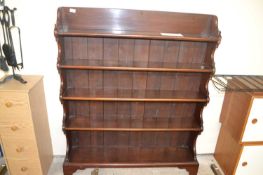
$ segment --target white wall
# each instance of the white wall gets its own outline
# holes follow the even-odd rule
[[[12,7],[14,6],[18,8],[17,15],[17,25],[21,27],[25,69],[20,73],[27,74],[40,74],[44,75],[45,90],[53,147],[55,156],[65,154],[65,138],[62,129],[62,107],[59,101],[59,76],[56,68],[57,48],[53,33],[54,25],[56,21],[56,10],[58,6],[75,6],[98,7],[115,8],[138,9],[157,10],[214,14],[218,16],[219,22],[219,27],[222,33],[222,40],[220,45],[215,54],[216,70],[216,74],[263,74],[263,4],[263,0],[183,0],[107,0],[54,0],[50,1],[38,0],[6,0],[6,4]],[[224,94],[216,92],[212,86],[209,86],[210,92],[210,104],[205,108],[203,116],[204,120],[204,131],[198,139],[197,148],[197,153],[213,153],[220,125],[218,121]]]

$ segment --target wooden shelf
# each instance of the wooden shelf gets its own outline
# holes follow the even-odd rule
[[[100,120],[96,119],[92,119],[89,117],[70,116],[64,127],[64,130],[69,131],[202,131],[202,128],[200,126],[200,122],[193,118],[182,118],[184,117],[178,118],[158,118],[140,119],[142,120],[136,119],[106,119]]]
[[[91,101],[131,101],[154,102],[208,102],[208,98],[204,97],[206,96],[199,93],[201,92],[185,91],[162,90],[136,90],[114,89],[98,89],[76,88],[67,88],[65,91],[65,95],[64,95],[60,98],[63,100],[73,100],[86,101],[84,100]]]
[[[119,163],[86,163],[74,162],[70,162],[67,160],[65,160],[63,164],[64,169],[82,169],[83,167],[88,168],[92,168],[96,167],[105,168],[109,167],[110,168],[114,167],[117,168],[135,168],[142,167],[140,168],[147,167],[175,167],[183,169],[191,169],[191,167],[198,167],[199,164],[198,164],[197,160],[184,162],[156,162],[140,163],[136,162],[136,163],[125,162]]]
[[[215,70],[213,68],[207,65],[194,63],[180,63],[158,62],[151,62],[149,66],[148,64],[150,63],[146,62],[134,62],[136,61],[130,62],[120,62],[116,61],[116,62],[105,61],[101,59],[97,60],[79,59],[68,59],[63,62],[64,63],[58,64],[58,66],[57,67],[61,69],[66,69],[87,70],[109,70],[130,71],[142,71],[163,72],[174,72],[205,73],[211,73]]]
[[[113,30],[115,31],[109,30],[91,29],[83,31],[84,30],[68,29],[64,28],[57,31],[57,35],[59,36],[63,36],[67,37],[67,36],[88,37],[110,37],[126,38],[141,39],[145,39],[166,40],[170,40],[185,41],[206,42],[219,42],[221,37],[217,36],[198,35],[190,34],[173,33],[161,32],[153,32],[133,31],[129,31]]]
[[[80,163],[85,163],[100,166],[125,166],[123,165],[130,166],[144,166],[148,165],[152,166],[165,165],[174,165],[182,163],[191,163],[195,162],[192,150],[186,147],[133,147],[125,145],[126,146],[108,146],[104,146],[84,147],[74,147],[71,151],[68,156],[69,162]],[[154,164],[155,165],[149,165]]]

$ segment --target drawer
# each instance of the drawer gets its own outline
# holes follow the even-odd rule
[[[263,146],[244,146],[242,151],[241,155],[236,171],[235,175],[262,175],[263,169],[262,163],[263,153]]]
[[[31,114],[32,113],[27,112],[23,111],[25,112],[21,112],[21,114],[7,114],[7,113],[0,116],[0,123],[3,122],[9,122],[24,121],[32,121]]]
[[[244,133],[242,139],[243,143],[244,142],[263,141],[263,102],[263,98],[254,98],[252,104],[250,112],[248,118],[245,128]]]
[[[8,168],[9,166],[10,175],[42,175],[41,167],[40,165],[40,161],[38,160],[22,160],[8,159],[7,157]]]
[[[3,136],[23,136],[24,138],[27,137],[32,137],[34,132],[32,123],[30,122],[26,122],[18,121],[16,122],[1,122],[0,125],[0,135]]]
[[[22,121],[26,121],[31,122],[32,120],[31,115],[30,113],[26,114],[22,114],[23,113],[19,114],[4,114],[0,116],[0,125],[2,122],[7,123],[5,122],[9,122],[13,123],[11,122]]]
[[[38,157],[38,152],[36,143],[34,139],[32,138],[30,139],[26,138],[8,137],[4,137],[3,135],[2,140],[2,144],[4,147],[5,153],[5,157],[9,158],[22,159],[37,159]]]
[[[29,102],[27,94],[21,93],[13,93],[0,92],[0,121],[5,120],[9,118],[14,118],[23,117],[28,118],[30,117],[30,113]]]

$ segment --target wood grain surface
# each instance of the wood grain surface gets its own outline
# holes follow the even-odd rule
[[[207,83],[214,72],[214,52],[221,38],[217,25],[217,17],[212,15],[149,11],[113,9],[81,8],[60,7],[58,11],[57,22],[55,28],[55,36],[58,43],[59,53],[57,65],[61,80],[60,99],[64,109],[63,127],[67,140],[67,153],[63,167],[65,175],[71,174],[77,170],[89,167],[132,167],[175,166],[187,169],[190,175],[196,175],[198,168],[195,150],[196,138],[203,129],[202,122],[202,110],[209,100]]]

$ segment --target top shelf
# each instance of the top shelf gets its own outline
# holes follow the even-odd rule
[[[193,35],[177,33],[147,32],[131,31],[111,30],[102,30],[98,29],[88,30],[82,31],[84,30],[70,30],[66,28],[64,28],[57,31],[57,35],[62,36],[74,36],[95,37],[108,37],[129,38],[146,39],[167,40],[190,41],[203,42],[217,42],[221,39],[218,37],[200,35]]]
[[[213,66],[205,65],[207,64],[197,63],[179,63],[155,61],[154,62],[142,61],[126,61],[128,60],[120,61],[112,61],[100,59],[96,60],[82,59],[65,59],[58,63],[57,67],[61,69],[67,69],[88,70],[105,70],[126,71],[141,71],[162,72],[173,72],[206,73],[212,73],[214,70]]]
[[[102,37],[136,38],[147,39],[154,39],[177,40],[188,41],[211,42],[216,42],[220,41],[220,33],[217,26],[217,16],[212,15],[181,13],[170,12],[152,11],[129,10],[125,9],[114,9],[92,8],[82,8],[62,7],[58,9],[58,16],[54,34],[61,36],[79,36]]]

